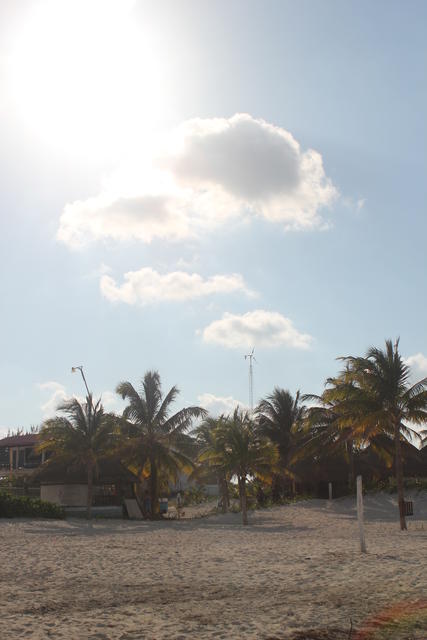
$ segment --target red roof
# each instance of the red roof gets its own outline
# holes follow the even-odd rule
[[[30,446],[35,446],[38,442],[39,436],[36,432],[36,434],[27,434],[11,436],[1,439],[0,440],[0,447]]]

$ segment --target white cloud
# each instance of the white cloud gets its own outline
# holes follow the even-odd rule
[[[423,355],[420,351],[419,353],[413,355],[405,359],[406,364],[411,367],[413,373],[425,376],[427,375],[427,357]]]
[[[190,227],[190,219],[185,208],[185,202],[169,197],[165,194],[154,195],[144,194],[137,196],[123,196],[117,197],[111,194],[104,193],[84,201],[78,201],[66,205],[60,220],[60,227],[57,235],[58,239],[71,247],[76,248],[83,246],[91,240],[103,238],[107,239],[122,240],[135,239],[147,243],[151,242],[155,238],[161,238],[171,240],[179,240],[194,235]]]
[[[37,386],[42,392],[49,395],[48,399],[40,406],[43,414],[43,420],[51,418],[57,415],[58,406],[73,396],[66,391],[66,387],[60,383],[53,381],[38,383]],[[105,411],[113,411],[117,412],[122,411],[124,404],[121,399],[116,393],[109,391],[105,391],[101,394],[94,394],[94,402],[100,397]],[[81,402],[85,402],[85,397],[81,396],[76,398]]]
[[[246,404],[235,399],[231,396],[219,396],[209,393],[204,393],[198,396],[198,401],[199,405],[208,410],[209,414],[216,416],[222,414],[231,414],[238,405],[243,411],[249,408]]]
[[[105,411],[108,412],[122,413],[123,410],[126,405],[126,402],[122,400],[120,396],[114,392],[110,391],[105,391],[96,398],[101,397],[101,401]]]
[[[47,419],[55,416],[57,411],[57,407],[69,397],[66,392],[64,385],[53,381],[46,382],[37,384],[37,386],[40,390],[49,394],[49,397],[40,407],[43,413],[43,419]]]
[[[104,275],[105,275],[112,272],[112,268],[105,264],[106,263],[101,263],[98,268],[94,269],[84,277],[87,279],[98,279]]]
[[[145,305],[161,301],[182,301],[218,293],[229,293],[241,291],[249,295],[254,295],[247,288],[241,275],[237,274],[225,275],[216,275],[206,279],[195,273],[191,274],[181,271],[170,272],[163,275],[148,266],[137,271],[132,271],[124,274],[124,284],[118,285],[111,276],[105,275],[100,279],[100,286],[103,296],[113,302],[124,302],[128,304],[136,304]]]
[[[356,203],[357,211],[359,211],[365,206],[366,200],[365,198],[359,198]]]
[[[213,322],[204,329],[202,333],[203,340],[208,343],[218,344],[230,348],[271,347],[283,345],[295,348],[308,349],[313,339],[310,335],[301,333],[294,327],[292,321],[279,313],[262,310],[256,310],[239,315],[224,313],[222,319]]]
[[[321,208],[330,205],[337,196],[337,191],[325,174],[321,154],[311,149],[303,152],[298,143],[288,131],[246,114],[238,114],[230,118],[197,119],[185,122],[169,136],[168,146],[154,150],[148,159],[140,158],[126,170],[122,169],[100,195],[85,200],[67,204],[61,216],[57,238],[72,247],[80,247],[94,240],[102,239],[151,241],[155,238],[178,240],[198,235],[201,231],[212,228],[233,217],[240,218],[255,215],[280,224],[287,229],[307,229],[326,226],[320,215]]]
[[[11,430],[10,427],[0,426],[0,439],[7,437],[9,431]]]

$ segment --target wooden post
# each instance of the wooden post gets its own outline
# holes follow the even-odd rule
[[[328,486],[329,494],[329,500],[332,500],[332,482],[329,482]]]
[[[359,528],[360,542],[360,550],[362,553],[366,553],[366,547],[364,529],[363,503],[362,482],[362,477],[360,474],[357,478],[357,515]]]

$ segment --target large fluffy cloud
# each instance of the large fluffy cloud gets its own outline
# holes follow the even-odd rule
[[[305,229],[324,225],[320,214],[321,208],[331,204],[337,195],[337,191],[325,174],[321,154],[313,150],[302,151],[299,144],[290,133],[283,129],[245,114],[238,114],[230,118],[198,119],[185,122],[171,135],[167,149],[155,149],[139,176],[134,166],[128,169],[137,176],[132,185],[116,182],[98,195],[87,200],[67,204],[61,216],[58,238],[70,246],[78,247],[94,239],[111,238],[121,240],[134,239],[149,243],[153,238],[176,240],[196,235],[233,217],[256,215],[280,224],[286,228]]]
[[[262,310],[256,310],[240,315],[225,313],[221,319],[213,322],[204,329],[202,333],[203,340],[208,343],[218,344],[229,348],[270,347],[282,345],[295,348],[306,349],[310,346],[312,339],[311,335],[301,333],[295,328],[291,320],[279,313]]]
[[[181,271],[170,272],[163,275],[151,268],[146,267],[136,271],[127,272],[124,276],[124,283],[120,285],[110,276],[105,275],[100,278],[100,286],[102,294],[109,300],[113,302],[124,302],[131,305],[136,304],[145,305],[161,301],[184,301],[217,293],[229,293],[241,291],[251,295],[251,293],[247,288],[241,275],[237,274],[225,275],[216,275],[206,279],[195,273],[191,274]]]

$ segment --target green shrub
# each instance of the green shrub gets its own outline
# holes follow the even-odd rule
[[[392,476],[385,479],[377,480],[366,483],[365,488],[368,493],[375,493],[379,491],[384,491],[392,494],[397,492],[396,478]],[[427,478],[419,478],[414,477],[410,478],[404,478],[404,490],[414,490],[423,491],[427,490]]]
[[[204,488],[200,486],[189,487],[189,488],[182,492],[183,505],[186,506],[197,505],[206,502],[208,497]]]
[[[16,497],[0,491],[0,518],[28,517],[62,519],[66,516],[63,509],[55,504],[37,499],[26,497]]]

